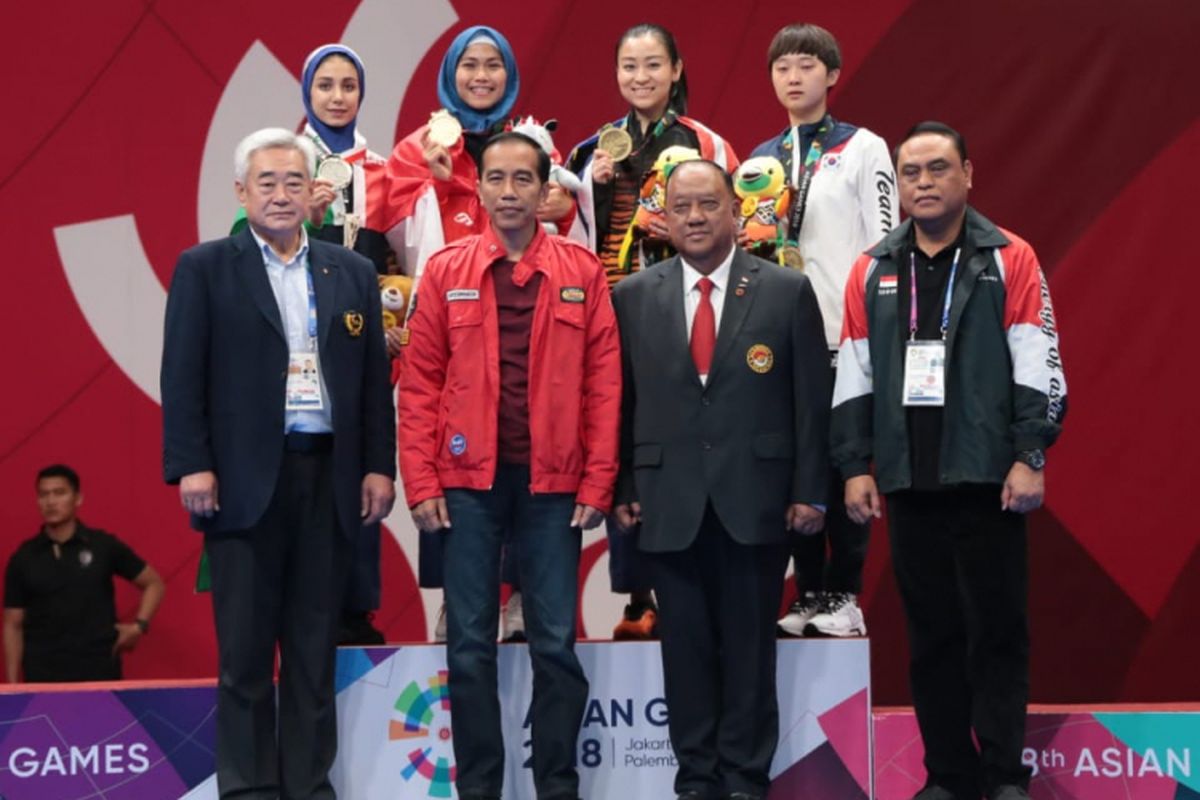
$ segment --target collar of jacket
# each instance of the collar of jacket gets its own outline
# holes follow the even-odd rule
[[[964,244],[972,250],[1004,247],[1011,243],[998,227],[972,207],[968,205],[964,222],[965,230]],[[899,226],[866,253],[876,259],[888,257],[898,261],[909,240],[913,223],[912,218],[908,218]]]
[[[513,281],[518,286],[524,286],[535,271],[548,275],[550,271],[546,259],[548,237],[539,221],[535,226],[535,233],[513,269]],[[485,231],[480,235],[478,257],[489,265],[498,260],[508,259],[506,244],[489,223]]]

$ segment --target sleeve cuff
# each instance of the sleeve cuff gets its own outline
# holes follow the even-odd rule
[[[1026,434],[1014,438],[1014,453],[1029,450],[1044,450],[1048,448],[1043,440],[1039,437]]]
[[[862,460],[864,461],[852,461],[838,466],[839,471],[842,476],[843,481],[856,477],[869,474],[870,472],[870,461]]]

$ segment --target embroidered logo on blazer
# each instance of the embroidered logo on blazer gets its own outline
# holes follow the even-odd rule
[[[453,289],[446,292],[446,301],[449,302],[475,300],[479,300],[479,290],[475,289]]]
[[[774,358],[773,352],[770,347],[764,344],[755,344],[748,349],[746,357],[747,363],[751,370],[759,374],[764,374],[772,370]]]
[[[581,287],[563,287],[560,291],[560,301],[570,303],[584,303],[586,298],[585,290]]]

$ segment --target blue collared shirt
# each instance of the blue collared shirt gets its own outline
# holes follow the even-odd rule
[[[306,231],[301,227],[301,245],[294,257],[286,262],[250,227],[262,255],[270,285],[279,308],[289,352],[296,353],[317,350],[315,339],[309,338],[309,300],[307,272],[309,246]],[[301,411],[285,410],[284,432],[332,433],[331,399],[327,388],[318,352],[317,367],[323,401],[323,409]]]

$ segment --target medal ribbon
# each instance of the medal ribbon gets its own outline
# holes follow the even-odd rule
[[[641,143],[633,149],[630,155],[625,161],[629,161],[634,156],[639,154],[676,122],[677,114],[674,110],[668,109]],[[627,119],[624,127],[628,133],[637,128],[636,117],[631,122]]]
[[[796,189],[796,197],[790,214],[787,235],[788,244],[797,245],[806,209],[807,199],[816,167],[829,142],[830,135],[836,125],[830,114],[826,114],[819,125],[814,138],[803,160],[803,168],[801,169],[798,156],[801,145],[798,126],[788,134],[792,141],[792,154],[791,165],[792,184]]]
[[[941,323],[941,331],[942,341],[945,342],[948,330],[953,289],[961,252],[961,247],[956,249],[945,294]],[[915,341],[918,324],[915,252],[910,252],[910,341]]]

